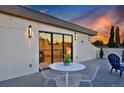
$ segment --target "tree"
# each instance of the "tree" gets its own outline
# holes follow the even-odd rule
[[[115,43],[117,48],[121,47],[120,46],[120,36],[119,31],[120,33],[119,28],[119,27],[116,28],[116,32]]]
[[[123,48],[124,46],[124,38],[121,45]]]
[[[112,26],[110,31],[110,35],[108,43],[108,47],[112,48],[115,47],[114,36],[114,26]]]
[[[104,45],[103,41],[97,40],[96,41],[92,43],[96,46],[103,46]]]

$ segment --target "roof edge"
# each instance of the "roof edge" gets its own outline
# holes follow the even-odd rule
[[[79,32],[93,36],[97,35],[97,32],[88,28],[80,26],[76,24],[66,21],[62,19],[60,19],[56,17],[46,14],[40,12],[29,8],[27,7],[22,6],[18,5],[14,6],[16,5],[0,5],[0,12],[6,13],[11,15],[25,18],[31,20],[39,22],[48,24],[64,28]],[[31,13],[30,15],[27,13]]]

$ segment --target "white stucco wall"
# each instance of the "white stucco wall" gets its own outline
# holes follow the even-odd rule
[[[88,36],[84,34],[78,33],[77,34],[77,39],[75,42],[74,36],[74,32],[73,32],[70,30],[65,29],[53,26],[40,23],[24,19],[0,13],[0,81],[17,77],[29,74],[34,73],[39,71],[39,30],[44,31],[55,32],[60,33],[64,33],[73,35],[73,58],[74,62],[81,62],[92,59],[96,58],[96,47],[92,46],[88,41]],[[28,38],[27,29],[29,25],[32,25],[33,33],[33,35],[31,39]],[[32,64],[32,67],[29,67],[30,64]],[[77,59],[76,60],[76,55],[79,58]],[[83,40],[83,43],[80,42]]]
[[[104,54],[103,58],[108,58],[109,53],[110,54],[114,54],[112,53],[117,54],[121,59],[122,51],[123,49],[124,51],[124,48],[103,48]],[[99,50],[100,52],[100,47]],[[98,53],[99,53],[99,52],[98,51]]]
[[[27,33],[27,29],[28,23],[24,23],[26,22],[20,19],[5,15],[1,14],[0,15],[0,49],[0,80],[4,80],[21,76],[29,74],[33,72],[38,72],[38,68],[35,67],[38,67],[38,37],[35,36],[38,36],[38,33],[34,31],[34,36],[30,39],[28,38]],[[29,67],[29,64],[32,64],[32,68]]]
[[[97,48],[91,44],[88,40],[88,35],[86,35],[78,33],[77,35],[77,39],[76,44],[77,42],[76,46],[77,44],[76,48],[76,52],[78,59],[78,60],[76,61],[81,62],[89,60],[97,58],[96,57],[97,52]]]

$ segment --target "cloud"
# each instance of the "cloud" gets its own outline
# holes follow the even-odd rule
[[[71,22],[75,22],[76,20],[76,22],[82,20],[86,20],[88,18],[93,18],[99,15],[96,15],[96,12],[99,12],[99,10],[95,8],[93,8],[93,9],[85,13],[83,13],[76,17],[70,20]],[[92,14],[92,15],[91,16],[91,14]]]
[[[107,7],[103,6],[98,6],[89,11],[85,13],[83,13],[80,15],[70,20],[73,22],[76,22],[84,20],[89,20],[89,18],[92,22],[92,20],[96,20],[98,17],[102,16],[107,13],[111,11],[113,9],[114,9],[115,6],[112,7],[112,8],[108,6]]]
[[[102,40],[106,43],[108,42],[109,34],[110,29],[112,25],[116,25],[120,27],[120,33],[121,41],[124,36],[124,6],[100,6],[102,7],[97,7],[97,10],[96,8],[84,14],[85,13],[83,13],[77,17],[71,20],[73,22],[78,24],[82,26],[85,26],[96,31],[98,31],[98,36],[96,36],[94,40],[98,40],[96,39]]]
[[[116,5],[115,14],[118,18],[116,21],[116,24],[118,24],[122,22],[123,20],[124,22],[124,6],[122,5],[118,5],[117,7]]]

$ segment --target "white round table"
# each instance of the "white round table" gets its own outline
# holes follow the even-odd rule
[[[83,65],[79,63],[70,63],[70,65],[69,66],[65,66],[64,63],[65,62],[59,62],[57,63],[53,63],[48,66],[50,68],[54,70],[61,71],[65,71],[66,73],[66,87],[68,87],[68,72],[73,71],[77,71],[85,69],[85,65]]]

